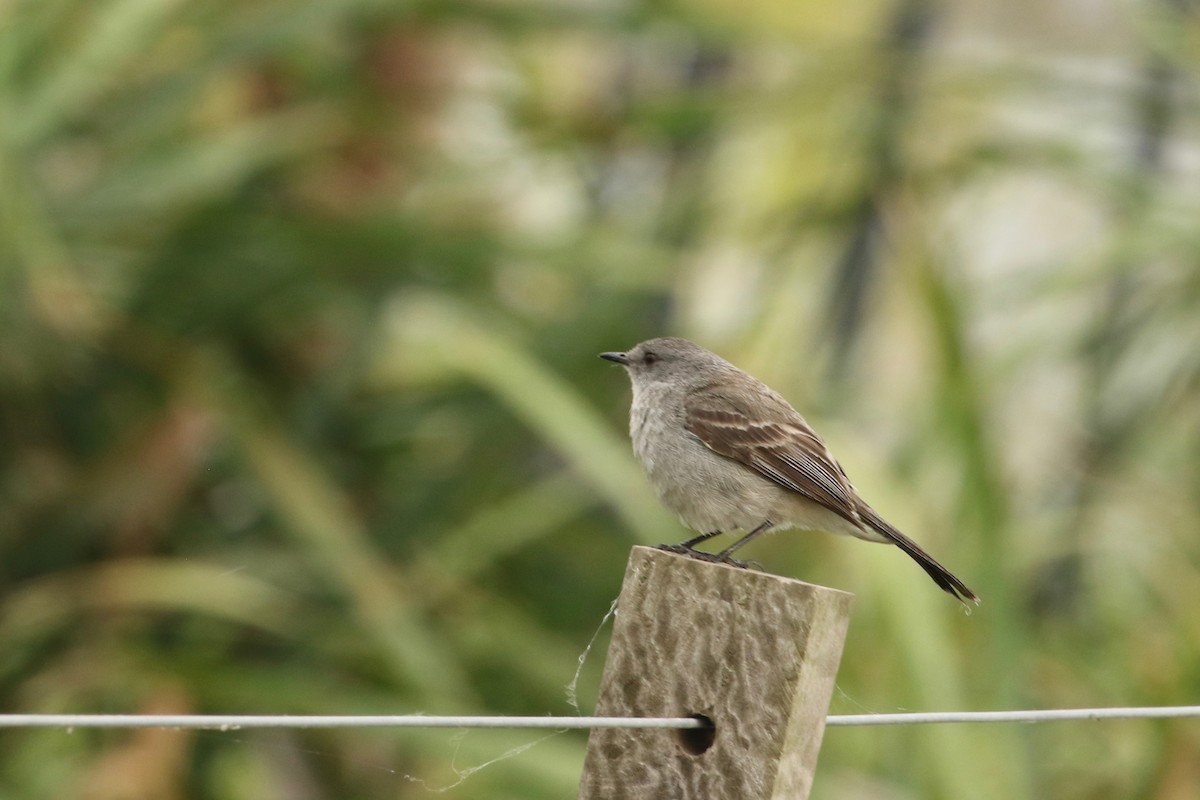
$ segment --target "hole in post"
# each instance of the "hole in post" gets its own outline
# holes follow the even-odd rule
[[[693,714],[689,717],[702,723],[701,727],[676,730],[678,742],[681,748],[690,755],[700,755],[707,751],[714,743],[716,733],[715,726],[711,718],[701,714]]]

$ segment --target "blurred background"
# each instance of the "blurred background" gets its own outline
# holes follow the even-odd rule
[[[627,377],[595,356],[664,333],[694,338],[777,387],[822,431],[865,497],[979,591],[985,602],[969,617],[899,551],[824,535],[783,533],[747,548],[772,571],[849,590],[858,595],[833,713],[1196,703],[1200,688],[1200,13],[1192,0],[1029,3],[519,0],[207,0],[9,0],[0,3],[0,708],[3,712],[564,714],[577,660],[618,591],[629,547],[688,535],[651,497],[627,445]],[[114,800],[189,798],[572,798],[586,745],[583,733],[560,734],[459,781],[466,770],[540,737],[522,732],[0,731],[0,798]],[[813,792],[817,798],[1194,798],[1200,781],[1200,727],[1193,722],[1134,721],[1036,726],[830,729]],[[592,710],[606,643],[602,633],[577,683],[583,713]]]

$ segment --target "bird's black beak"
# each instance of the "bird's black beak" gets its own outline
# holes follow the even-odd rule
[[[620,352],[606,352],[599,354],[600,358],[614,362],[625,366],[629,364],[629,359],[626,353]]]

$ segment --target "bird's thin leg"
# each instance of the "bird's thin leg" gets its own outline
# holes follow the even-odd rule
[[[732,558],[732,554],[737,550],[771,527],[773,523],[769,519],[758,526],[724,550],[717,554],[717,560],[730,563],[741,564]]]
[[[704,533],[690,539],[678,545],[680,547],[687,549],[694,549],[697,544],[701,543],[721,534],[723,532],[719,530],[716,530]]]
[[[699,535],[679,544],[674,545],[662,544],[657,546],[657,549],[688,555],[696,554],[695,545],[705,541],[721,534],[721,530],[716,530],[705,533]]]

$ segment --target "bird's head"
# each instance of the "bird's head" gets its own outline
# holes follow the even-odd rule
[[[697,376],[712,368],[727,363],[713,353],[685,339],[673,337],[665,337],[645,341],[624,352],[602,352],[599,357],[624,366],[635,384],[643,383],[673,381],[688,383]]]

